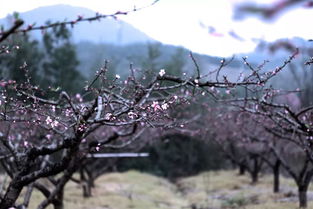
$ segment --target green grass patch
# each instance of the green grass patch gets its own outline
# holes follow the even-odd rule
[[[65,200],[65,209],[134,209],[186,209],[191,208],[191,205],[195,205],[197,209],[237,209],[241,208],[246,209],[296,209],[298,204],[297,201],[297,190],[292,179],[281,177],[281,192],[277,194],[272,193],[272,185],[273,179],[272,175],[264,175],[260,177],[260,181],[255,185],[251,185],[251,181],[248,175],[239,176],[236,171],[219,171],[205,172],[195,176],[178,179],[176,182],[171,182],[163,178],[154,176],[136,171],[129,171],[122,173],[111,173],[101,176],[96,182],[96,187],[92,189],[93,196],[89,198],[83,198],[81,185],[71,182],[66,185],[64,201]],[[33,194],[29,208],[35,208],[44,198],[36,189]],[[313,208],[313,202],[311,201],[308,208]],[[310,191],[312,192],[312,186]]]

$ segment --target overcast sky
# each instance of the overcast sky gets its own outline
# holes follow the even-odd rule
[[[313,38],[311,26],[306,25],[307,21],[313,19],[313,14],[312,10],[299,8],[285,14],[274,22],[270,23],[265,23],[258,19],[253,17],[240,21],[233,21],[232,7],[234,3],[244,1],[242,0],[160,0],[157,4],[143,10],[135,12],[121,18],[147,34],[153,38],[164,43],[183,46],[193,51],[201,53],[219,56],[229,56],[235,53],[252,51],[255,46],[255,42],[250,39],[261,38],[269,41],[281,38],[291,38],[296,36],[308,39]],[[0,5],[0,18],[4,17],[8,14],[14,11],[22,12],[31,10],[37,7],[56,4],[64,4],[85,7],[104,14],[133,9],[134,5],[138,7],[151,4],[152,0],[46,0],[10,0]],[[229,35],[229,31],[233,31],[245,41],[237,39]],[[202,26],[212,26],[216,31],[210,34],[207,29]],[[257,0],[263,3],[270,3],[274,0]]]

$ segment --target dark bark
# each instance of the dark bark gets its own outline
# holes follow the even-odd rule
[[[253,181],[250,183],[255,184],[258,182],[258,176],[261,169],[261,163],[259,162],[259,158],[256,156],[255,156],[251,159],[253,160],[253,164],[252,169],[250,173],[252,180]]]
[[[246,170],[246,166],[243,164],[239,164],[239,175],[244,175]]]
[[[82,181],[83,192],[83,196],[84,198],[88,198],[92,196],[91,187],[91,185],[87,182],[89,181],[84,181],[83,183]]]
[[[255,184],[258,182],[258,172],[254,172],[254,170],[251,174],[252,182],[250,183]]]
[[[52,202],[52,203],[54,207],[54,209],[64,209],[63,198],[64,200],[64,189],[61,189],[56,196],[56,197]]]
[[[57,194],[55,198],[51,201],[52,206],[53,204],[54,209],[59,209],[64,207],[63,202],[64,197],[63,196],[63,191],[61,191],[61,192]],[[36,184],[35,182],[34,187],[37,189],[48,199],[50,197],[51,193],[51,191],[45,186],[41,184],[37,183]]]
[[[32,184],[34,183],[30,184],[27,188],[26,194],[25,195],[23,204],[17,206],[18,209],[27,209],[29,204],[30,200],[33,190],[34,184]]]
[[[308,185],[298,185],[298,190],[299,206],[301,208],[307,208],[307,195]]]
[[[15,33],[17,29],[23,25],[24,23],[24,21],[19,19],[17,19],[14,23],[14,25],[7,31],[3,32],[1,37],[0,38],[0,43],[6,39],[11,35]]]
[[[6,193],[3,199],[1,200],[0,205],[0,209],[6,209],[14,206],[15,203],[21,192],[23,188],[24,187],[18,184],[12,183],[11,183],[8,188]]]
[[[88,179],[88,183],[92,189],[93,188],[95,187],[95,178],[94,178],[91,176],[89,176]]]
[[[65,173],[58,182],[56,186],[52,192],[47,193],[46,199],[39,204],[38,209],[42,209],[46,208],[49,204],[52,204],[54,208],[55,209],[64,209],[63,198],[64,200],[64,188],[66,184],[69,180],[74,171],[74,170],[69,171],[71,172],[65,171]],[[70,169],[72,169],[71,167]]]
[[[274,180],[273,191],[274,193],[278,193],[280,190],[280,167],[281,163],[280,160],[276,160],[276,162],[274,166],[273,167],[273,174]]]
[[[64,197],[64,188],[66,184],[71,178],[74,172],[79,170],[78,169],[79,164],[81,161],[81,157],[80,159],[78,155],[73,156],[72,161],[68,162],[68,166],[64,172],[63,176],[61,177],[57,180],[57,184],[52,192],[51,191],[48,198],[47,198],[39,204],[38,209],[42,209],[46,208],[49,204],[53,204],[54,208],[57,209],[63,209],[64,207],[63,201]],[[76,146],[72,151],[73,151],[74,154],[78,149]]]
[[[90,182],[87,174],[87,178],[86,176],[83,168],[80,168],[80,175],[83,192],[83,197],[86,198],[90,197],[92,196],[91,191],[91,187]]]
[[[96,177],[95,178],[92,172],[91,172],[86,168],[85,170],[87,175],[88,181],[88,185],[89,183],[90,187],[94,188],[95,186],[95,182],[94,184]]]

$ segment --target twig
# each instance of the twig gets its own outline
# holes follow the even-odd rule
[[[9,30],[2,32],[0,32],[1,37],[0,38],[0,44],[3,41],[9,36],[14,33],[18,32],[18,30],[17,29],[24,24],[24,21],[19,19],[17,19],[14,23],[14,24]]]

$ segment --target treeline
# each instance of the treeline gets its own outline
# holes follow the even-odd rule
[[[29,78],[31,83],[39,86],[44,89],[56,90],[60,89],[71,92],[77,92],[83,85],[82,81],[86,79],[78,70],[79,63],[76,52],[75,47],[71,42],[71,32],[64,26],[56,27],[49,31],[43,32],[42,41],[33,40],[28,34],[14,34],[2,44],[4,46],[8,45],[13,46],[7,54],[2,56],[0,62],[2,79],[10,79],[20,83],[24,82]]]
[[[80,63],[79,70],[84,74],[90,76],[98,69],[103,66],[105,60],[110,60],[110,69],[114,69],[118,74],[124,75],[128,73],[130,63],[133,63],[135,67],[145,70],[152,70],[157,71],[163,68],[174,75],[178,75],[182,72],[191,73],[194,66],[191,59],[189,57],[189,52],[187,49],[170,45],[165,45],[158,42],[152,42],[132,44],[123,46],[120,46],[108,44],[98,44],[85,41],[87,42],[81,42],[76,45],[77,53]],[[219,65],[221,58],[219,57],[214,57],[196,54],[194,55],[197,59],[199,65],[202,66],[210,65],[212,66]],[[241,65],[240,61],[235,61],[230,64],[230,67],[237,67]]]

